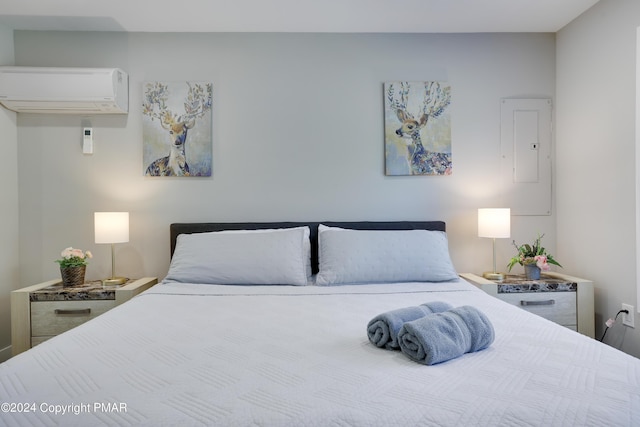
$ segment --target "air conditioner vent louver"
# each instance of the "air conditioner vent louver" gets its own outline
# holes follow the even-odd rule
[[[7,108],[16,112],[60,114],[128,114],[128,76],[123,70],[112,68],[60,68],[38,67],[0,67],[0,102]]]

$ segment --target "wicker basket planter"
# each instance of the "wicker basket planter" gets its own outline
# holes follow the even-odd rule
[[[84,284],[86,266],[79,266],[75,267],[60,267],[63,287],[75,286],[79,286]]]

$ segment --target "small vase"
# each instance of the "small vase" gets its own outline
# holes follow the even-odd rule
[[[60,267],[62,282],[63,287],[78,286],[84,284],[86,266],[78,266],[76,267]]]
[[[524,265],[525,275],[528,280],[538,280],[540,279],[541,269],[535,264],[526,264]]]

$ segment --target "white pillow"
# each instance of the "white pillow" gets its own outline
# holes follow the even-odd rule
[[[305,241],[309,241],[309,231],[307,226],[287,229],[228,231],[187,234],[182,234],[177,237],[175,250],[167,276],[165,280],[190,283],[248,285],[307,285],[307,254]]]
[[[420,281],[437,282],[457,279],[457,274],[449,256],[446,232],[439,231],[417,230],[350,230],[319,226],[319,272],[316,279],[316,284],[321,285]]]
[[[227,230],[219,231],[219,233],[259,233],[278,232],[284,230],[300,229],[304,231],[304,240],[303,242],[304,246],[303,251],[304,249],[305,264],[306,274],[309,279],[312,277],[311,254],[310,229],[307,225],[302,227],[295,227],[283,229],[267,229],[245,230]]]

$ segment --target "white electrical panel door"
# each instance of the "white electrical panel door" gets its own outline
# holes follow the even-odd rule
[[[510,207],[512,215],[551,215],[552,191],[551,149],[552,141],[552,107],[550,99],[501,99],[501,176],[503,200],[504,205]]]

